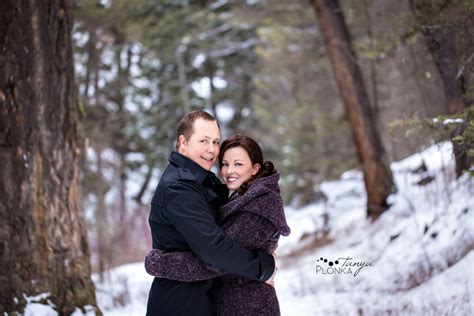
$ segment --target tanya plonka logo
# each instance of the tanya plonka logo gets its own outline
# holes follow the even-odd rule
[[[349,274],[354,276],[354,277],[358,275],[363,268],[373,266],[373,262],[369,261],[355,261],[352,257],[349,256],[345,257],[339,257],[335,260],[331,260],[326,258],[320,257],[316,262],[316,274],[330,275],[335,274]]]

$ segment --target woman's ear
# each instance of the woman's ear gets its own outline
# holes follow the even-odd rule
[[[253,170],[252,175],[256,175],[259,171],[261,167],[260,164],[257,163],[253,165]]]

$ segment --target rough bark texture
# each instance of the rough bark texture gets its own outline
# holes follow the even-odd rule
[[[47,298],[55,307],[60,315],[70,315],[76,308],[83,309],[88,305],[98,313],[93,284],[90,277],[89,253],[85,225],[79,205],[79,162],[83,148],[77,124],[78,118],[78,105],[74,79],[71,31],[72,27],[72,1],[66,0],[43,1],[3,0],[0,4],[0,157],[2,164],[0,171],[0,314],[22,313],[26,302],[25,298],[48,292]]]
[[[369,217],[375,219],[388,208],[387,198],[395,189],[390,170],[384,162],[385,151],[377,133],[375,129],[375,124],[356,55],[352,49],[349,33],[338,1],[332,0],[312,0],[311,2],[318,18],[321,31],[325,41],[333,68],[336,80],[340,90],[356,146],[359,159],[362,163],[367,194],[367,213]]]

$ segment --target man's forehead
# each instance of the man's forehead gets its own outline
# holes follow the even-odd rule
[[[212,139],[220,139],[220,131],[218,127],[217,122],[213,121],[204,120],[199,118],[194,123],[194,131],[193,135],[195,135],[199,137],[204,137]]]
[[[210,133],[203,131],[197,131],[193,134],[197,137],[210,139],[215,140],[220,140],[220,135],[213,135]]]

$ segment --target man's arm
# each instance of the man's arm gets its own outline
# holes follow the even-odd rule
[[[232,239],[224,235],[221,229],[217,225],[209,209],[209,204],[203,195],[201,187],[197,183],[189,181],[175,181],[168,189],[166,197],[166,215],[170,220],[178,231],[189,245],[193,252],[205,262],[223,271],[253,279],[265,281],[271,277],[275,269],[275,262],[273,256],[263,251],[252,251],[248,250]]]

